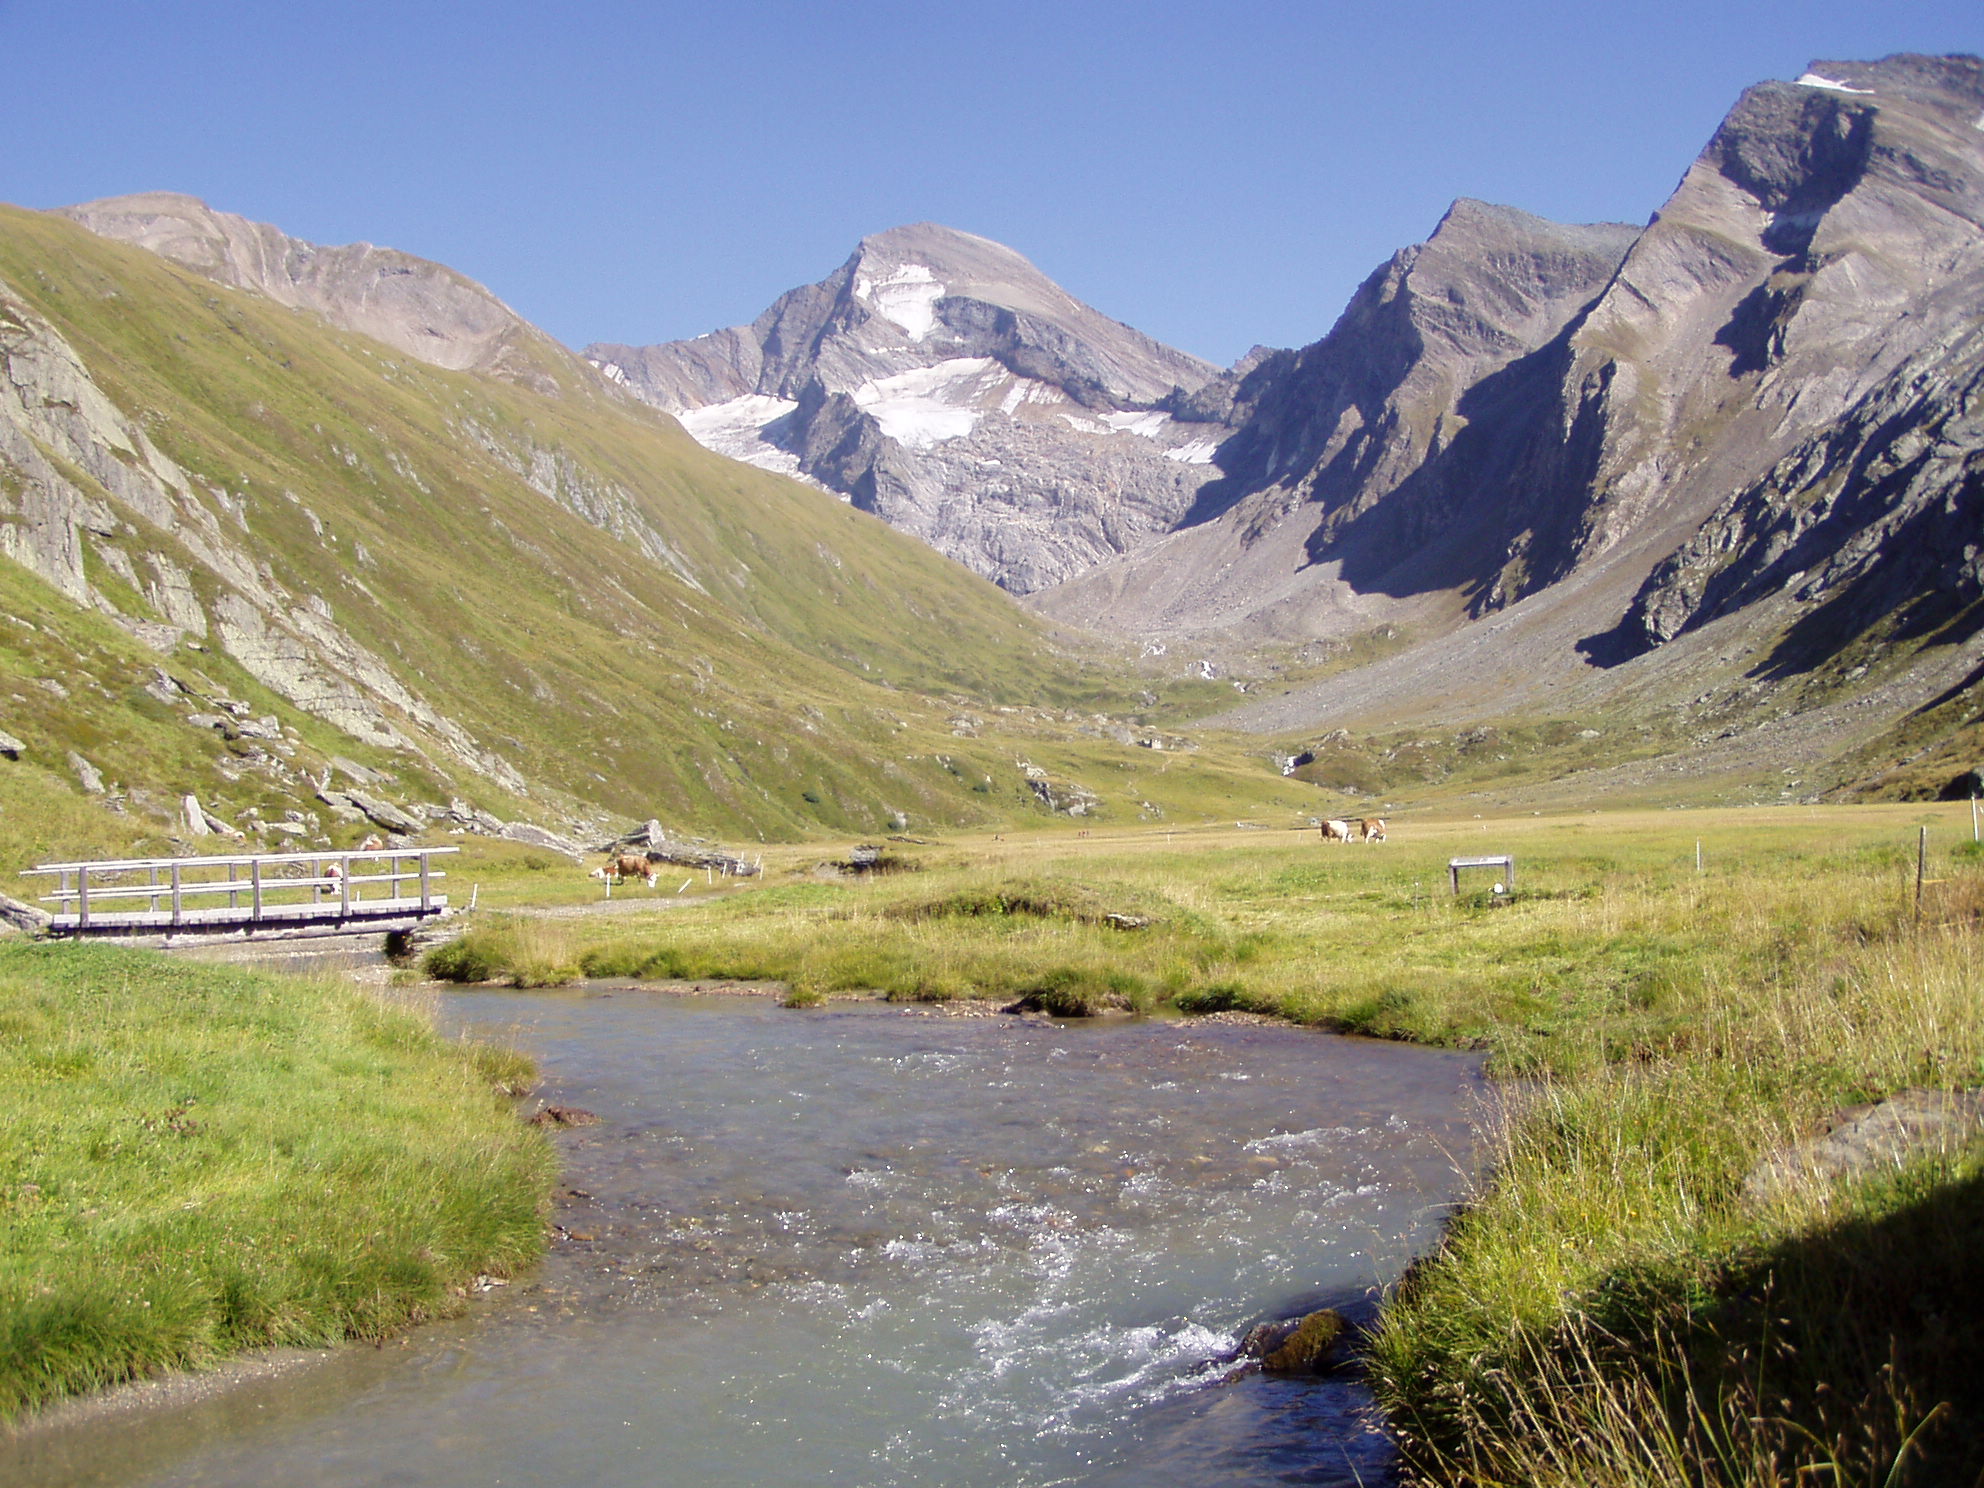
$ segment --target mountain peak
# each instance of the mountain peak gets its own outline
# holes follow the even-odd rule
[[[920,340],[932,325],[936,299],[961,297],[1036,316],[1062,319],[1083,309],[1024,256],[996,241],[928,221],[898,227],[862,238],[846,265],[852,294]]]
[[[1984,106],[1984,59],[1966,54],[1935,56],[1903,53],[1868,62],[1815,59],[1792,86],[1908,101],[1936,108],[1966,110],[1973,116]]]

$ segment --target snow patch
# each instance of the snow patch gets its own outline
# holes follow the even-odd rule
[[[802,474],[796,456],[763,438],[765,427],[795,410],[797,403],[765,395],[745,395],[725,402],[679,412],[674,415],[696,442],[715,452],[770,471],[818,484]]]
[[[982,405],[1006,374],[992,358],[951,358],[934,365],[866,383],[852,392],[854,402],[878,421],[885,435],[910,448],[923,449],[943,441],[970,435],[985,410]]]
[[[1856,88],[1812,72],[1808,72],[1795,80],[1797,85],[1810,87],[1850,94],[1866,95],[1874,93],[1872,89]]]
[[[999,406],[1002,413],[1011,416],[1024,404],[1051,405],[1067,402],[1066,395],[1053,385],[1029,379],[1022,378],[1015,380],[1011,388],[1006,393]]]
[[[1102,422],[1112,429],[1154,439],[1169,421],[1168,416],[1161,412],[1118,412],[1102,415]]]
[[[1211,440],[1198,440],[1165,451],[1165,458],[1185,464],[1203,465],[1212,463],[1218,444]]]
[[[1063,412],[1058,416],[1064,420],[1073,428],[1079,432],[1098,434],[1107,432],[1103,425],[1087,418]]]
[[[886,277],[877,280],[857,274],[854,290],[855,296],[868,302],[879,314],[899,327],[915,341],[923,341],[935,325],[935,303],[948,291],[927,266],[910,263],[900,266]]]

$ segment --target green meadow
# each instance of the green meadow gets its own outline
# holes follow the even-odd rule
[[[1417,1469],[1433,1480],[1517,1484],[1973,1483],[1984,1469],[1984,1346],[1968,1323],[1984,1308],[1973,1241],[1984,1215],[1984,1161],[1962,1144],[1868,1176],[1755,1196],[1745,1177],[1843,1107],[1906,1091],[1984,1086],[1984,865],[1964,807],[1903,805],[1621,812],[1545,817],[1395,821],[1386,845],[1326,845],[1312,832],[1221,829],[1067,832],[890,845],[895,872],[823,878],[817,848],[768,850],[764,881],[729,893],[618,890],[653,905],[595,917],[493,912],[428,963],[435,975],[536,985],[587,977],[774,980],[799,1006],[836,996],[1017,1001],[1061,1013],[1249,1011],[1353,1033],[1483,1050],[1505,1096],[1488,1163],[1444,1247],[1398,1286],[1368,1347],[1368,1368]],[[1449,892],[1449,858],[1508,852],[1518,860],[1513,894],[1497,895],[1481,870]],[[1917,830],[1930,827],[1929,881],[1916,892]]]
[[[412,1322],[457,1311],[477,1274],[506,1275],[533,1262],[543,1249],[543,1208],[556,1159],[538,1132],[516,1120],[508,1094],[529,1084],[529,1064],[506,1050],[453,1043],[438,1036],[414,992],[394,1003],[345,981],[295,979],[94,944],[0,943],[0,1423],[54,1398],[170,1369],[201,1366],[247,1348],[381,1338]]]

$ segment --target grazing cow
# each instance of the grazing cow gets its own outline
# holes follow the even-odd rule
[[[1352,840],[1352,829],[1349,821],[1337,819],[1329,819],[1321,822],[1319,827],[1321,840],[1326,841],[1348,842]]]
[[[1368,818],[1359,820],[1358,826],[1365,842],[1386,842],[1386,823],[1383,819]]]
[[[634,877],[642,878],[651,890],[655,887],[659,867],[658,863],[640,854],[616,854],[608,859],[605,865],[592,871],[589,876],[611,883]]]
[[[376,832],[369,835],[360,842],[355,850],[361,852],[382,851],[386,845],[383,839]]]

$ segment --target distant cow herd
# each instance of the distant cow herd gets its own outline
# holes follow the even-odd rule
[[[1335,819],[1323,820],[1318,824],[1322,841],[1349,842],[1359,840],[1366,842],[1382,842],[1386,840],[1386,821],[1376,818],[1351,820]]]

